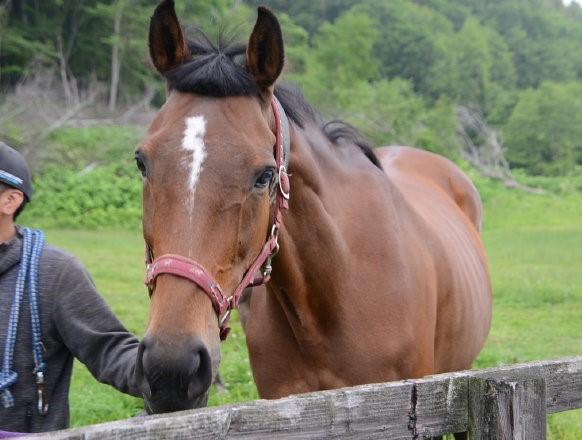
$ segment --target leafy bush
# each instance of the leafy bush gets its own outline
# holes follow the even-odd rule
[[[46,162],[50,165],[58,165],[77,170],[90,166],[94,166],[123,163],[128,165],[133,159],[133,154],[136,145],[140,138],[140,130],[135,126],[105,125],[77,128],[65,128],[55,131],[49,138]]]
[[[506,145],[508,152],[507,156],[513,166],[523,168],[532,174],[557,175],[571,174],[577,164],[582,164],[582,127],[579,118],[582,113],[582,83],[573,83],[563,84],[546,82],[538,89],[521,92],[519,101],[503,131]]]
[[[81,228],[86,229],[109,228],[134,228],[139,227],[141,216],[141,179],[133,161],[133,152],[140,137],[140,128],[132,126],[95,126],[84,128],[63,128],[52,133],[38,170],[34,179],[34,195],[31,203],[25,209],[19,221],[28,225],[46,228]]]
[[[52,166],[44,170],[34,182],[35,192],[33,199],[19,220],[26,224],[46,228],[80,228],[84,229],[109,228],[135,228],[140,224],[141,212],[141,180],[133,165],[110,165],[99,167],[89,171],[77,171],[65,168]]]

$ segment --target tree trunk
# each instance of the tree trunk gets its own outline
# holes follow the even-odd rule
[[[67,62],[64,52],[63,41],[60,34],[57,38],[57,51],[59,62],[59,68],[62,85],[68,107],[73,106],[73,94],[70,87],[67,71],[68,71]]]
[[[109,110],[113,112],[116,110],[121,64],[120,56],[121,34],[121,23],[123,15],[123,7],[124,5],[122,0],[117,2],[114,20],[114,31],[112,47],[111,74],[111,79],[109,103]]]

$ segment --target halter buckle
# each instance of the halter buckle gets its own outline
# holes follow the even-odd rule
[[[270,235],[270,239],[274,239],[275,245],[273,249],[268,256],[263,266],[262,274],[265,280],[271,275],[273,269],[272,266],[272,262],[273,258],[277,255],[280,249],[280,246],[278,241],[279,227],[277,224],[273,224]]]
[[[271,263],[272,257],[268,257],[268,258],[264,266],[262,274],[264,279],[267,279],[271,274],[273,269]]]

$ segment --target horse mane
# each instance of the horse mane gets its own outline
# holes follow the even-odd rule
[[[182,92],[214,97],[243,96],[259,96],[259,90],[253,78],[246,68],[246,44],[233,42],[220,33],[216,43],[200,30],[195,29],[196,38],[188,40],[188,46],[192,55],[192,59],[174,69],[164,73],[170,88]],[[297,87],[282,82],[275,85],[274,94],[280,102],[286,114],[296,125],[303,128],[306,121],[320,122],[320,118],[316,112]],[[342,121],[335,120],[320,125],[323,132],[332,143],[336,145],[341,141],[355,144],[375,166],[381,169],[381,165],[371,146],[359,132],[356,128]]]
[[[382,166],[371,145],[360,133],[356,128],[349,124],[340,120],[333,120],[326,123],[321,128],[331,142],[337,145],[342,141],[352,143],[356,145],[373,164],[382,170]]]

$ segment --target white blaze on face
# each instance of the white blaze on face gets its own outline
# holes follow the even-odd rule
[[[202,170],[202,166],[206,156],[204,141],[204,137],[206,130],[206,120],[203,116],[186,117],[186,127],[182,142],[182,147],[191,153],[191,157],[189,162],[190,172],[189,180],[188,184],[191,192],[190,199],[191,204],[194,194],[196,184]]]

